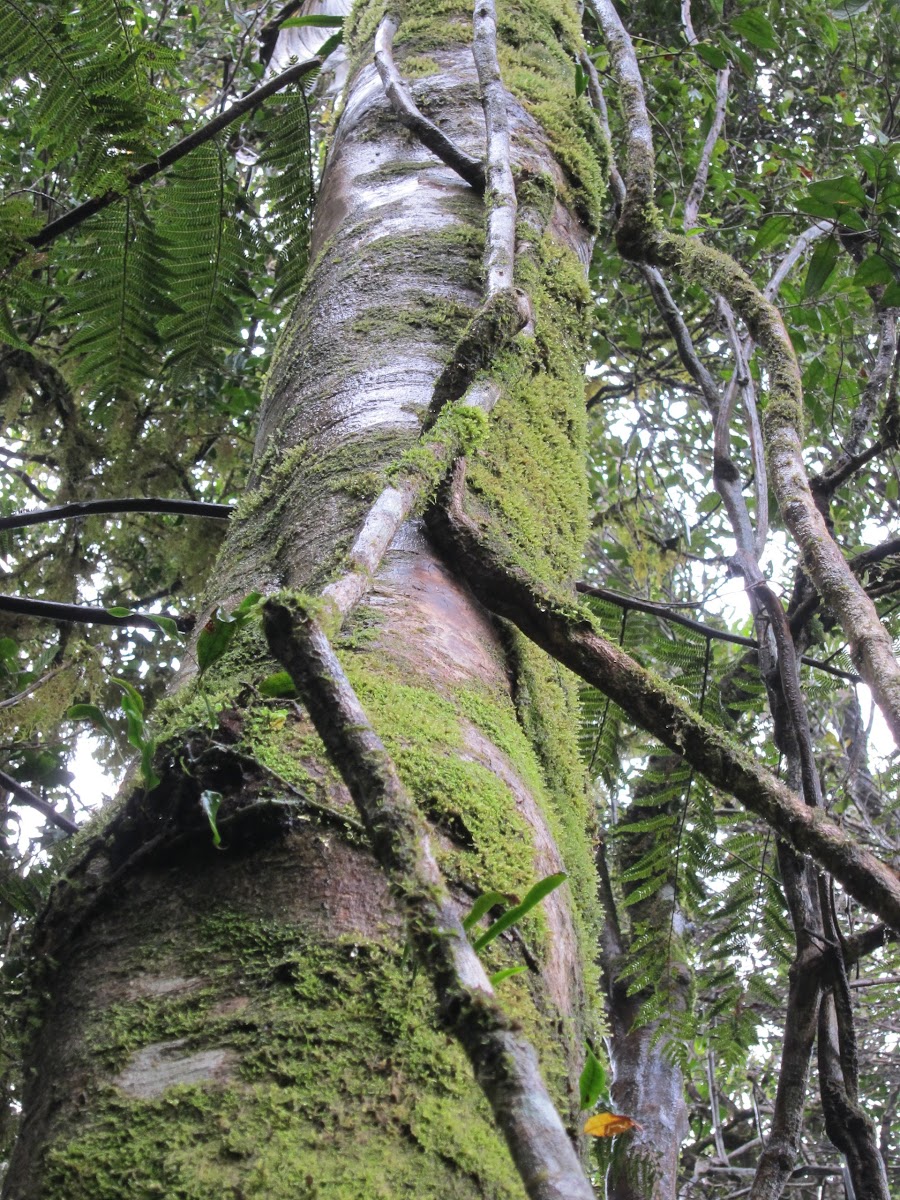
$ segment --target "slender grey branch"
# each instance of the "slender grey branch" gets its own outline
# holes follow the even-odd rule
[[[683,221],[685,231],[688,232],[696,226],[699,212],[704,196],[713,154],[725,122],[729,87],[730,67],[726,65],[716,73],[716,101],[713,119],[705,141],[695,176],[686,200]]]
[[[820,493],[834,490],[831,480],[844,478],[842,473],[859,455],[862,441],[872,425],[879,402],[889,387],[898,346],[896,309],[886,309],[879,314],[880,336],[876,359],[851,418],[848,437],[841,453],[829,468],[813,485]]]
[[[321,67],[323,60],[318,57],[295,64],[233,103],[230,107],[162,153],[157,158],[146,163],[127,175],[123,190],[110,190],[79,205],[48,224],[37,234],[27,240],[35,249],[45,246],[61,234],[67,232],[120,199],[125,192],[145,183],[180,160],[279,91]]]
[[[663,605],[635,597],[626,596],[606,588],[578,581],[575,586],[579,593],[606,601],[626,610],[642,612],[691,630],[707,638],[750,648],[759,649],[759,642],[754,638],[728,632],[678,613]],[[851,672],[847,672],[805,654],[799,660],[804,664],[855,684],[861,682],[860,677]]]
[[[70,835],[78,832],[78,826],[68,818],[56,811],[51,804],[40,797],[5,772],[0,771],[0,786],[14,796],[22,803],[38,811],[52,823]]]
[[[473,51],[485,115],[487,138],[487,185],[488,211],[485,262],[487,278],[486,293],[489,297],[513,286],[515,249],[516,197],[511,165],[506,92],[501,78],[497,53],[497,33],[494,0],[476,0],[473,27]]]
[[[541,1078],[534,1049],[517,1034],[495,998],[491,985],[464,931],[432,852],[427,830],[321,628],[296,600],[271,599],[264,606],[264,624],[272,653],[288,670],[332,759],[340,771],[368,833],[376,857],[384,869],[405,912],[416,957],[431,977],[444,1023],[463,1045],[508,1145],[528,1195],[533,1200],[594,1200],[594,1193]]]
[[[0,595],[0,612],[9,612],[33,618],[76,623],[137,627],[159,630],[159,623],[150,616],[135,612],[124,616],[117,616],[100,607],[89,606]],[[189,615],[171,618],[182,632],[193,627],[194,617]]]
[[[398,20],[388,14],[381,22],[375,37],[374,60],[387,97],[399,121],[414,134],[422,144],[453,170],[480,195],[485,192],[485,172],[483,164],[456,145],[438,126],[422,114],[402,80],[394,61],[392,50],[393,39],[398,28]]]
[[[756,508],[755,554],[761,555],[767,539],[769,522],[768,505],[768,482],[762,431],[759,419],[755,388],[731,306],[725,297],[718,296],[717,304],[725,325],[727,338],[735,360],[735,368],[730,387],[740,387],[745,413],[754,473],[754,492]],[[718,439],[719,427],[717,421],[716,434]]]
[[[812,243],[831,231],[833,227],[832,223],[825,221],[817,221],[800,234],[780,261],[777,268],[763,290],[763,295],[767,300],[774,301],[780,291],[782,285],[790,272]]]
[[[79,501],[44,509],[39,509],[16,513],[0,518],[0,531],[97,514],[146,513],[170,513],[221,520],[227,520],[233,511],[233,506],[221,504],[175,499],[147,497],[129,497],[125,498]]]
[[[4,710],[15,706],[20,703],[36,690],[58,675],[63,668],[57,667],[39,678],[34,680],[19,692],[12,696],[0,702],[0,710]]]

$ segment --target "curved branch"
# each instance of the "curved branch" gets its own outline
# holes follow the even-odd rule
[[[398,20],[388,14],[381,22],[375,37],[374,60],[387,97],[399,121],[415,135],[422,144],[453,170],[481,196],[485,190],[485,173],[483,164],[456,145],[439,127],[421,113],[403,82],[395,64],[392,51],[393,39],[398,28]]]
[[[123,498],[73,502],[49,508],[16,513],[0,518],[0,531],[97,514],[146,513],[169,513],[227,521],[233,511],[233,506],[215,503],[151,497],[129,497]]]

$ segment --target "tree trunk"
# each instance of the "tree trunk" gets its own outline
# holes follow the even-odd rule
[[[3,1193],[14,1200],[140,1197],[521,1197],[522,1186],[461,1052],[435,1024],[433,996],[405,952],[404,930],[342,786],[300,706],[280,690],[257,620],[240,622],[225,654],[198,675],[195,654],[187,654],[180,687],[158,714],[160,785],[147,795],[132,779],[114,811],[83,840],[37,931],[44,967],[38,980],[22,1127]],[[349,24],[350,82],[321,183],[310,276],[278,346],[260,418],[253,476],[209,589],[209,611],[234,608],[249,592],[318,588],[336,573],[387,468],[416,441],[435,380],[482,295],[482,203],[396,121],[371,63],[380,4],[358,3]],[[434,832],[443,871],[463,911],[485,889],[521,896],[536,879],[565,868],[570,882],[485,955],[491,969],[522,963],[528,971],[502,983],[500,995],[538,1049],[546,1079],[574,1132],[582,1042],[597,1014],[591,963],[597,921],[586,794],[575,747],[572,686],[557,667],[486,616],[413,520],[396,537],[370,592],[336,642],[346,671]],[[535,321],[492,367],[505,392],[469,472],[471,502],[542,576],[564,582],[575,571],[585,527],[581,393],[587,265],[601,179],[593,118],[572,90],[580,36],[575,0],[546,4],[511,1],[500,10],[501,64],[509,90],[523,251],[520,283],[531,295]],[[483,121],[470,49],[470,5],[410,0],[398,4],[397,59],[422,108],[473,155],[483,155]],[[200,797],[220,793],[221,850],[214,847]]]

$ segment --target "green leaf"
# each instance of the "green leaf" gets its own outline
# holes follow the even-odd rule
[[[518,922],[550,893],[561,885],[567,878],[566,873],[557,873],[541,880],[531,888],[521,903],[507,910],[474,944],[474,950],[480,951],[503,932]]]
[[[858,267],[853,278],[854,285],[865,287],[891,283],[894,279],[894,273],[889,263],[879,254],[875,253],[866,258]]]
[[[786,215],[776,215],[768,218],[764,221],[756,236],[751,253],[756,254],[766,249],[780,241],[793,229],[794,219]]]
[[[575,63],[575,92],[576,98],[580,98],[585,92],[587,88],[588,78],[580,63]]]
[[[153,758],[156,748],[156,740],[152,738],[143,742],[141,749],[141,773],[145,790],[149,791],[158,786],[161,781],[153,768]]]
[[[720,503],[720,498],[717,493],[711,492],[704,497],[697,506],[697,511],[698,515],[710,513],[718,508]]]
[[[731,28],[741,35],[760,50],[775,51],[779,49],[779,44],[772,26],[762,9],[751,9],[734,16],[731,21]]]
[[[279,29],[302,27],[342,28],[344,23],[344,17],[329,15],[305,15],[307,16],[291,17],[279,24]]]
[[[144,710],[143,699],[134,687],[124,680],[115,677],[114,681],[123,691],[121,705],[126,718],[127,739],[130,745],[138,750],[143,751],[145,746],[144,725],[143,714]]]
[[[881,301],[882,308],[900,307],[900,282],[896,281],[888,285],[882,296]]]
[[[584,1110],[592,1108],[600,1099],[606,1095],[607,1087],[607,1078],[605,1068],[588,1045],[587,1054],[584,1066],[579,1079],[580,1108]]]
[[[517,965],[501,969],[489,976],[489,981],[494,988],[504,980],[511,977],[522,973],[526,971],[527,967],[523,965]]]
[[[837,239],[832,234],[817,245],[809,264],[804,289],[804,299],[810,299],[819,295],[827,283],[835,269],[840,247]]]
[[[475,902],[470,912],[463,920],[463,928],[468,931],[493,907],[500,904],[508,905],[508,897],[496,891],[489,891],[480,896]]]
[[[259,690],[261,694],[269,698],[296,697],[297,693],[296,688],[289,673],[285,671],[280,671],[267,676],[259,685]]]
[[[728,59],[721,49],[718,47],[706,42],[698,42],[693,45],[693,48],[698,57],[716,70],[724,69],[728,64]]]
[[[846,175],[835,179],[816,181],[809,186],[807,195],[818,202],[836,207],[845,206],[864,208],[868,206],[868,200],[866,194],[857,179],[850,175]]]
[[[66,717],[71,720],[87,720],[96,728],[101,730],[108,734],[111,738],[115,739],[116,735],[107,717],[98,706],[86,703],[72,705],[66,712]]]
[[[169,636],[178,637],[180,632],[174,619],[162,615],[141,613],[140,615],[153,622]],[[119,605],[105,609],[108,614],[120,618],[135,616],[134,610]]]
[[[200,796],[200,805],[208,820],[212,832],[213,844],[217,847],[221,847],[221,837],[217,825],[217,814],[223,799],[222,794],[216,791],[204,790]]]

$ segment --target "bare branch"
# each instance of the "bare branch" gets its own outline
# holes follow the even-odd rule
[[[374,60],[387,97],[399,121],[415,135],[422,144],[453,170],[480,195],[485,191],[485,173],[483,164],[456,145],[439,127],[422,114],[402,80],[394,61],[392,50],[393,39],[398,28],[398,20],[388,14],[380,23],[375,37]]]
[[[17,800],[39,812],[52,823],[70,835],[78,832],[78,826],[68,818],[56,811],[51,804],[40,797],[5,772],[0,771],[0,786],[16,797]]]
[[[663,620],[689,629],[707,638],[756,649],[760,647],[756,638],[731,633],[682,615],[663,605],[635,597],[625,596],[610,589],[579,581],[574,585],[579,593],[606,601],[626,610],[643,612]],[[810,656],[803,655],[799,660],[804,664],[855,684],[861,682],[859,676],[841,670]]]
[[[332,759],[340,771],[368,833],[374,853],[390,879],[395,896],[403,906],[416,955],[431,977],[444,1023],[462,1043],[492,1109],[531,1200],[593,1200],[594,1193],[541,1078],[533,1048],[519,1036],[497,1002],[487,976],[466,935],[431,850],[428,832],[320,627],[298,601],[271,598],[264,607],[265,629],[272,652],[289,672]]]
[[[510,148],[506,92],[502,82],[497,55],[497,33],[494,0],[476,0],[473,29],[473,52],[481,91],[487,131],[487,183],[488,211],[485,261],[487,276],[486,293],[488,297],[513,286],[514,278],[516,203],[515,187],[510,162]]]
[[[724,125],[726,114],[730,73],[730,69],[727,65],[716,73],[716,101],[712,123],[708,132],[694,179],[685,203],[683,225],[686,232],[696,227],[699,212],[704,196],[713,154]]]
[[[170,513],[221,520],[227,520],[233,511],[233,506],[213,503],[153,497],[130,497],[126,498],[79,501],[49,508],[16,513],[0,518],[0,531],[5,530],[98,514],[118,515],[124,513]]]
[[[128,191],[145,183],[180,160],[285,87],[303,78],[321,67],[323,59],[317,57],[307,61],[295,64],[235,102],[230,107],[162,153],[155,159],[142,165],[126,177],[124,190]],[[84,221],[115,202],[125,193],[121,190],[110,190],[100,196],[91,198],[48,224],[37,234],[26,240],[34,248],[43,247],[60,235],[78,226]]]
[[[117,616],[103,608],[0,595],[0,612],[10,612],[33,618],[66,622],[147,628],[158,631],[160,627],[158,620],[150,616],[136,612],[123,616]],[[193,615],[170,617],[182,632],[193,628],[194,620]]]

